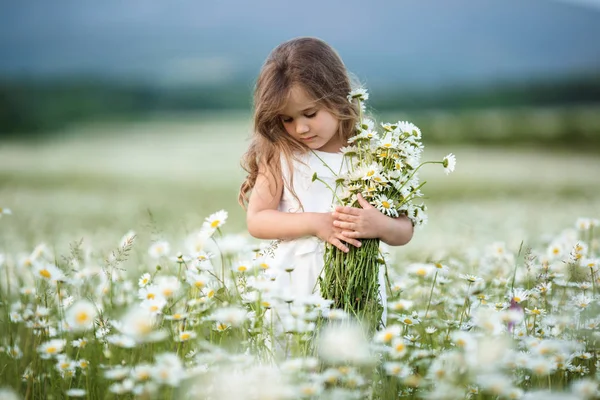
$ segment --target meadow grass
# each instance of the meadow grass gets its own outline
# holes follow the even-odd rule
[[[423,171],[430,221],[407,246],[392,249],[387,259],[390,266],[390,317],[387,329],[366,339],[342,316],[314,298],[290,305],[269,291],[264,259],[249,261],[260,244],[245,233],[244,212],[237,204],[237,189],[244,175],[238,161],[247,144],[249,120],[244,114],[185,120],[159,120],[141,124],[84,126],[65,133],[60,139],[36,143],[0,143],[0,206],[13,211],[0,219],[1,322],[0,386],[10,386],[26,398],[61,397],[70,389],[81,388],[89,398],[119,397],[162,398],[397,398],[459,398],[519,398],[528,391],[543,399],[550,388],[572,398],[592,398],[597,394],[598,260],[598,226],[575,226],[579,217],[599,217],[600,201],[597,194],[600,159],[593,154],[471,147],[427,147],[424,159],[440,158],[452,151],[458,156],[457,172],[448,176],[434,167]],[[195,244],[207,216],[222,208],[230,213],[225,226],[212,233],[219,257],[210,261],[190,258],[190,237]],[[119,241],[131,229],[138,235],[132,243]],[[85,350],[72,342],[82,338],[91,343]],[[330,321],[345,324],[342,331],[335,325],[321,331]],[[148,282],[138,288],[138,279],[148,273]],[[163,303],[147,296],[151,287]],[[51,280],[53,274],[66,274],[58,282]],[[143,301],[143,312],[132,308]]]

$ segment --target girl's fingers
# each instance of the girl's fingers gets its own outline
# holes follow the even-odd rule
[[[361,242],[355,239],[350,238],[346,236],[345,236],[340,232],[337,236],[340,240],[347,243],[352,245],[356,247],[360,247],[361,246]]]
[[[334,210],[338,213],[352,215],[357,216],[359,215],[361,210],[358,208],[346,206],[336,206]]]
[[[360,238],[360,233],[355,231],[344,231],[343,230],[342,235],[349,238]]]
[[[334,238],[330,240],[330,243],[342,251],[347,253],[349,250],[349,248],[342,243],[339,239],[335,238]]]
[[[335,220],[346,221],[350,221],[352,222],[357,220],[357,216],[346,213],[338,212],[337,211],[333,213],[333,217]]]
[[[345,229],[350,230],[355,230],[356,228],[356,223],[337,221],[338,220],[334,221],[334,226]]]

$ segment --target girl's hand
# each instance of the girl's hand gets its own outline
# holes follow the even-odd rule
[[[361,194],[357,194],[358,201],[362,208],[348,207],[337,206],[333,215],[335,219],[333,225],[337,228],[342,230],[341,234],[345,237],[350,238],[378,238],[389,245],[397,246],[404,245],[410,241],[413,235],[414,227],[409,218],[403,215],[397,218],[393,218],[385,215],[363,198]]]
[[[357,196],[359,204],[362,208],[351,207],[347,206],[336,206],[335,211],[333,214],[334,219],[333,226],[342,230],[342,234],[347,237],[352,238],[362,238],[366,239],[375,238],[381,238],[381,229],[386,223],[386,216],[378,210],[366,200],[365,200],[360,193]]]
[[[334,218],[333,213],[318,213],[315,223],[315,235],[320,239],[333,245],[343,251],[348,253],[349,249],[343,242],[359,247],[361,246],[361,242],[356,239],[347,236],[343,234],[343,230],[334,226]]]

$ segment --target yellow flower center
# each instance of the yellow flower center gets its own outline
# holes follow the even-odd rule
[[[369,177],[373,176],[375,173],[375,171],[373,170],[369,170],[371,171],[368,171],[366,175]]]
[[[213,228],[217,228],[220,224],[220,220],[215,220],[211,223],[211,227]]]
[[[401,343],[396,344],[395,349],[398,352],[400,352],[404,351],[405,347],[404,343],[399,342]]]
[[[261,269],[265,270],[269,269],[269,265],[266,263],[261,263],[260,266]]]
[[[420,268],[416,271],[416,275],[421,276],[425,276],[427,274],[427,270],[424,268]]]
[[[180,339],[182,340],[186,340],[190,339],[191,335],[188,333],[181,333],[180,335]]]
[[[153,293],[147,293],[146,298],[149,299],[153,299],[155,298],[155,294]]]
[[[247,268],[245,265],[242,265],[238,266],[237,270],[240,272],[244,272],[248,269]]]
[[[389,209],[390,207],[390,203],[386,201],[382,201],[382,203],[381,203],[384,208]]]
[[[170,288],[166,288],[164,289],[163,290],[163,295],[167,296],[167,297],[172,295],[173,294],[173,290]]]
[[[182,318],[181,314],[177,313],[173,315],[173,319],[178,320]]]
[[[407,318],[403,320],[403,322],[408,325],[412,325],[413,323],[413,321],[411,319]]]
[[[383,338],[383,341],[386,343],[391,341],[393,337],[393,334],[391,332],[387,332],[387,334],[386,332]]]
[[[46,269],[43,269],[39,271],[39,274],[43,277],[47,279],[49,279],[51,276],[50,272]]]
[[[213,297],[215,293],[214,290],[210,290],[207,295],[209,297],[207,298],[211,298]]]
[[[82,311],[77,314],[75,319],[77,323],[82,324],[83,324],[89,321],[89,316],[87,312],[83,311]]]
[[[57,351],[57,348],[53,346],[51,346],[46,349],[46,353],[53,354]]]
[[[205,286],[205,282],[203,281],[195,281],[195,285],[197,288],[201,288]]]
[[[517,296],[516,296],[512,299],[516,302],[519,303],[523,300],[519,297]]]
[[[88,367],[88,365],[89,365],[87,361],[80,361],[79,365],[80,367],[80,368],[84,369]]]

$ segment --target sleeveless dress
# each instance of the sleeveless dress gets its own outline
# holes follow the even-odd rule
[[[287,187],[290,183],[289,168],[284,157],[281,157],[283,179],[285,184],[280,202],[278,206],[278,211],[295,213],[302,212],[332,212],[333,195],[330,189],[322,182],[312,179],[314,172],[331,187],[335,189],[336,175],[346,170],[347,166],[342,153],[331,153],[314,150],[314,153],[310,152],[299,156],[299,160],[292,160],[292,167],[293,173],[292,186],[304,210]],[[277,285],[285,292],[291,294],[296,298],[306,297],[314,293],[319,294],[318,278],[323,272],[325,243],[317,237],[311,236],[290,240],[281,240],[274,252],[274,263],[282,270],[294,268],[291,273],[283,272],[277,279]],[[383,320],[385,324],[387,312],[387,301],[385,290],[384,269],[380,268],[378,276],[381,301],[384,309]]]

